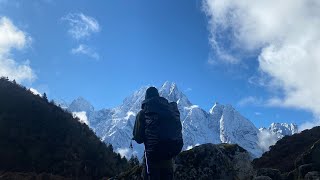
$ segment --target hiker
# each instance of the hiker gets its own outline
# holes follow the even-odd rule
[[[144,157],[144,171],[143,176],[145,180],[173,180],[173,159],[181,150],[183,146],[182,129],[180,118],[180,113],[177,106],[177,103],[173,102],[169,103],[167,99],[159,96],[158,90],[154,87],[149,87],[146,92],[145,99],[142,103],[140,112],[137,114],[133,132],[133,140],[140,144],[144,143],[145,148]]]

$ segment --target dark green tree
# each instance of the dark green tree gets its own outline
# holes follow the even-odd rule
[[[132,155],[129,161],[128,161],[131,168],[137,165],[139,165],[139,161],[137,157],[138,156],[134,156]]]
[[[43,96],[42,96],[45,101],[48,102],[48,99],[46,93],[43,93]]]

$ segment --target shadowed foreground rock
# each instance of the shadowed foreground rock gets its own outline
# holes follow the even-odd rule
[[[315,127],[292,136],[288,136],[282,139],[272,146],[270,151],[265,153],[262,157],[254,160],[253,163],[254,166],[257,171],[257,176],[265,176],[269,177],[274,180],[320,180],[320,127]]]
[[[291,136],[286,136],[280,140],[273,146],[271,146],[269,151],[263,154],[262,157],[258,158],[253,161],[254,168],[271,168],[280,170],[282,172],[289,172],[296,168],[297,165],[296,162],[300,158],[299,163],[300,165],[309,163],[311,160],[311,158],[318,159],[316,158],[320,158],[315,155],[313,158],[312,152],[308,152],[313,145],[320,139],[320,126],[313,128],[309,130],[305,130],[300,133],[295,134]],[[304,158],[300,157],[305,152]],[[320,151],[315,149],[311,151]]]
[[[175,159],[175,172],[174,170],[175,179],[178,180],[211,179],[215,179],[234,180],[232,179],[243,180],[252,179],[254,174],[253,169],[251,165],[251,158],[248,152],[239,146],[235,144],[221,144],[217,145],[211,144],[204,144],[199,146],[193,148],[193,149],[181,152]],[[142,167],[137,166],[129,171],[123,173],[112,179],[122,179],[120,180],[129,179],[138,180],[142,179],[141,172],[142,174]]]
[[[184,180],[191,179],[226,179],[224,180],[233,179],[251,179],[253,176],[253,169],[251,165],[250,156],[248,152],[239,146],[234,144],[221,144],[217,145],[211,144],[203,144],[205,145],[198,146],[188,151],[184,151],[177,156],[175,163],[176,167],[175,172],[175,178]]]
[[[0,180],[71,180],[71,178],[68,178],[57,175],[55,175],[47,173],[42,173],[38,174],[33,172],[24,173],[20,172],[0,172]]]

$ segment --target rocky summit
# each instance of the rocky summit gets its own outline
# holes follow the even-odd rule
[[[177,157],[175,161],[175,178],[178,179],[190,180],[195,179],[223,179],[228,180],[237,179],[242,180],[251,179],[254,174],[253,168],[251,164],[250,156],[248,152],[239,146],[235,144],[224,144],[226,143],[217,145],[211,144],[204,144],[200,146],[195,147],[191,150],[180,153]]]
[[[235,144],[204,144],[195,147],[192,149],[181,152],[175,159],[174,172],[175,180],[179,180],[210,179],[217,180],[215,179],[231,180],[236,179],[243,180],[252,179],[254,176],[254,172],[253,168],[251,164],[250,155],[246,150]],[[143,167],[137,166],[130,170],[117,176],[111,179],[115,180],[134,179],[138,180],[142,179],[142,175]]]

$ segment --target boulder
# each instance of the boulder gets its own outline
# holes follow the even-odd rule
[[[282,178],[285,180],[290,180],[297,179],[298,175],[298,170],[296,169],[288,173],[285,174],[287,175]]]
[[[279,170],[270,168],[260,168],[262,169],[258,169],[257,174],[257,176],[267,176],[271,178],[273,180],[281,180],[282,178],[281,179],[281,174]]]
[[[175,179],[181,179],[185,180],[192,179],[226,179],[224,180],[233,179],[237,179],[241,180],[252,179],[254,172],[253,168],[251,164],[251,157],[249,153],[245,150],[239,146],[235,144],[221,144],[217,145],[211,144],[203,144],[203,145],[194,147],[193,149],[180,153],[177,157],[175,163]]]
[[[258,176],[253,179],[254,180],[273,180],[268,176]]]
[[[318,171],[312,171],[310,172],[309,172],[305,175],[304,180],[320,180],[320,172]]]
[[[320,139],[314,143],[308,150],[303,153],[297,158],[295,163],[296,167],[298,167],[302,165],[307,164],[313,163],[316,168],[318,168],[319,171],[320,169]]]
[[[308,172],[313,171],[315,170],[313,169],[315,169],[313,164],[306,164],[299,166],[298,171],[298,177],[299,179],[303,179]]]
[[[136,166],[129,170],[118,175],[118,176],[108,179],[111,180],[143,180],[142,174],[143,170],[143,166],[139,165],[136,165]]]
[[[253,168],[251,164],[251,157],[249,153],[245,150],[239,146],[235,144],[202,144],[204,145],[197,146],[192,149],[182,152],[175,158],[174,171],[175,180],[191,180],[198,179],[213,180],[217,179],[232,180],[236,179],[239,180],[245,180],[252,179],[254,174]],[[110,179],[117,180],[141,180],[142,176],[143,166],[136,166],[130,170]]]

